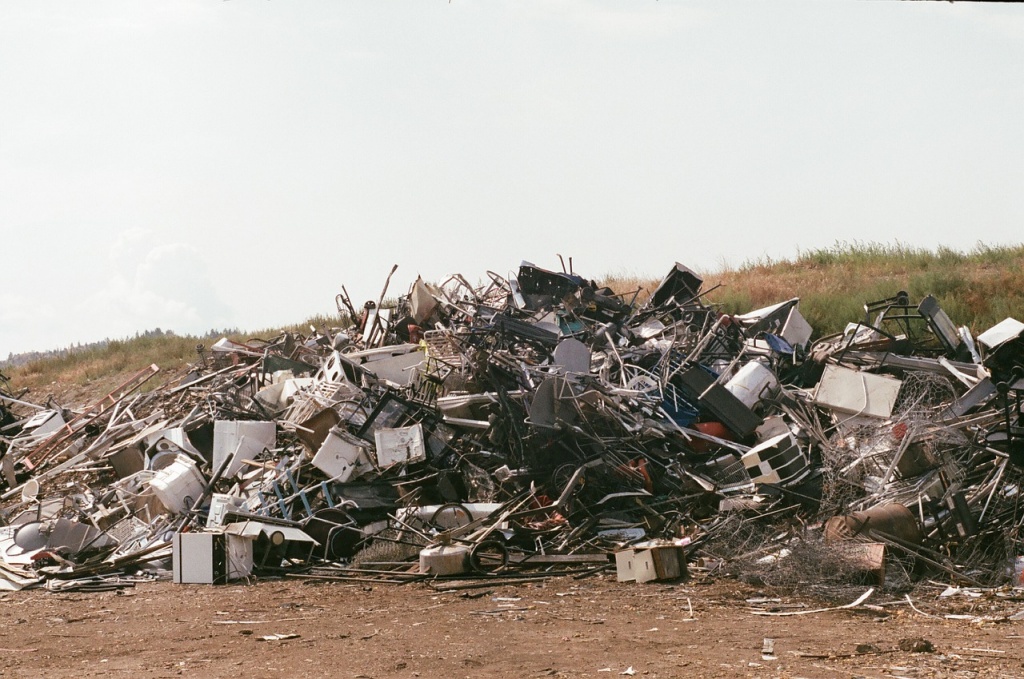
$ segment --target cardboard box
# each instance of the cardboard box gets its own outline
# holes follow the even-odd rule
[[[642,583],[657,580],[669,580],[678,579],[685,576],[686,572],[685,556],[682,548],[674,545],[646,547],[638,546],[620,551],[615,554],[616,560],[617,580],[621,582],[632,581]]]

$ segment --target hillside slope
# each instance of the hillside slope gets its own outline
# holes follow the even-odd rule
[[[935,295],[956,324],[970,326],[976,333],[1009,316],[1024,318],[1024,245],[993,247],[980,245],[968,252],[944,248],[934,251],[903,245],[839,243],[830,248],[801,252],[793,260],[763,260],[745,263],[739,267],[704,273],[705,302],[720,304],[728,313],[740,313],[795,297],[801,297],[800,309],[819,337],[841,331],[847,323],[864,318],[864,303],[891,297],[902,289],[915,301],[929,294]],[[177,375],[189,363],[197,361],[197,345],[211,340],[187,336],[142,336],[5,369],[12,391],[27,390],[37,401],[52,393],[68,403],[85,401],[107,393],[129,375],[153,363],[164,371],[151,386]],[[638,290],[637,303],[641,303],[657,285],[659,280],[613,274],[601,281],[630,300]],[[272,337],[285,331],[308,332],[311,326],[323,330],[343,324],[342,318],[318,317],[287,327],[240,334],[233,338]]]
[[[840,332],[848,322],[864,318],[864,303],[892,297],[901,290],[909,293],[910,300],[919,300],[928,294],[934,295],[956,324],[969,326],[976,332],[991,326],[1009,316],[1024,317],[1024,245],[1005,247],[978,246],[968,253],[945,248],[933,251],[902,245],[841,244],[829,248],[804,252],[792,260],[750,262],[736,269],[707,276],[706,285],[720,284],[724,287],[708,295],[731,312],[741,312],[793,297],[801,297],[800,310],[820,336]]]

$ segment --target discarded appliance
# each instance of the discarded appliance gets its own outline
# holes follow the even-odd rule
[[[672,544],[646,543],[636,543],[632,547],[615,552],[617,580],[621,582],[632,581],[642,583],[657,580],[674,580],[686,576],[686,562],[683,548]]]
[[[173,537],[173,582],[181,584],[221,584],[250,576],[253,568],[253,537],[225,532],[175,533]]]

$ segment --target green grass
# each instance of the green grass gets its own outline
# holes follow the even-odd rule
[[[848,322],[864,318],[863,303],[893,297],[899,290],[906,290],[914,303],[929,294],[934,295],[956,324],[969,326],[977,333],[1010,316],[1024,319],[1024,246],[991,246],[980,244],[966,252],[944,247],[934,251],[902,244],[852,243],[840,242],[828,248],[801,252],[792,260],[759,259],[705,276],[706,285],[723,284],[710,297],[730,313],[738,313],[794,297],[801,297],[800,310],[820,336],[841,331]]]
[[[310,335],[314,329],[322,333],[335,330],[339,328],[347,327],[350,323],[347,317],[343,319],[336,316],[317,315],[300,322],[284,326],[267,328],[253,332],[235,333],[228,334],[229,338],[238,341],[245,341],[252,338],[257,338],[267,340],[271,339],[285,332],[297,333],[306,336]]]
[[[101,391],[113,388],[127,376],[155,363],[168,377],[189,364],[198,362],[197,345],[202,344],[207,350],[221,335],[202,337],[183,335],[145,336],[110,341],[104,346],[93,346],[39,359],[4,371],[11,379],[11,386],[15,389],[29,388],[34,394],[51,388],[55,384],[58,389],[94,385]],[[254,339],[270,340],[287,331],[309,336],[313,327],[321,331],[346,325],[340,318],[319,315],[295,324],[274,328],[267,328],[253,332],[229,332],[227,336],[232,340],[245,342]],[[163,381],[158,377],[145,385],[144,390],[154,388]]]
[[[185,336],[153,336],[111,341],[104,346],[96,346],[35,360],[24,365],[6,371],[14,388],[28,388],[34,392],[47,388],[55,383],[62,387],[87,385],[98,381],[116,387],[117,377],[138,371],[151,364],[157,364],[162,370],[175,369],[196,358],[197,338]],[[150,382],[146,387],[151,388],[155,385]]]

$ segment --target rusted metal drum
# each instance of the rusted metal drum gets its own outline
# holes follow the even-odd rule
[[[864,511],[832,517],[825,523],[825,537],[828,542],[856,540],[861,541],[874,541],[880,538],[894,538],[898,541],[915,545],[921,544],[923,537],[915,515],[903,505],[893,503],[874,507]]]

